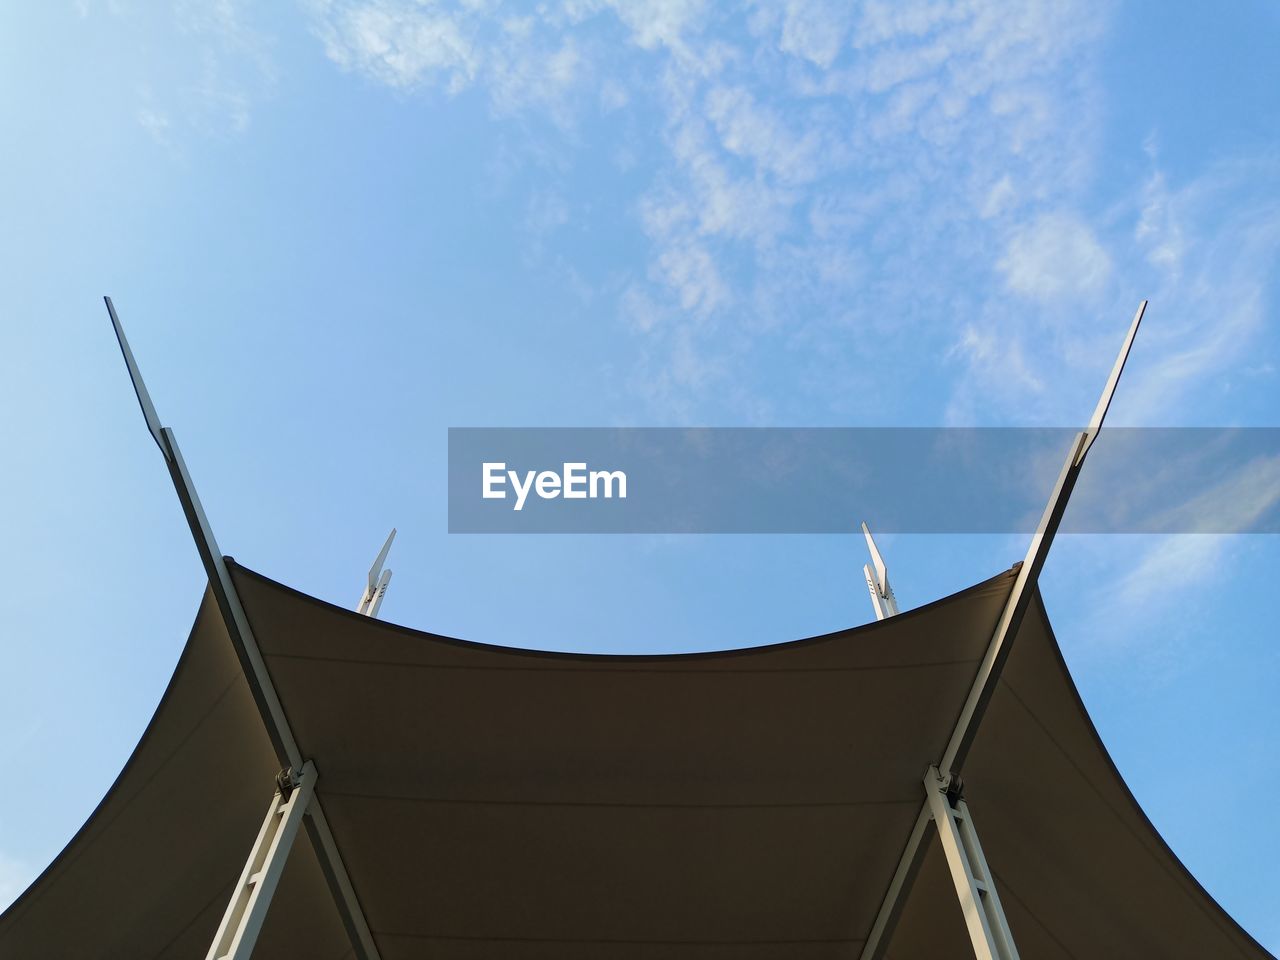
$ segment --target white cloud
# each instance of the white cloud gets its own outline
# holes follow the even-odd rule
[[[1050,608],[1056,608],[1054,595],[1087,596],[1088,603],[1066,604],[1068,615],[1059,614],[1059,637],[1077,663],[1090,661],[1096,670],[1142,670],[1143,682],[1153,687],[1176,681],[1202,654],[1205,634],[1221,623],[1222,611],[1217,607],[1222,588],[1236,572],[1247,550],[1247,537],[1186,533],[1161,535],[1077,535],[1057,540],[1046,588]]]
[[[270,51],[270,40],[251,22],[256,10],[244,0],[175,0],[159,4],[129,4],[108,0],[102,9],[109,16],[118,18],[125,29],[139,35],[161,34],[169,57],[146,59],[147,72],[138,86],[137,122],[156,142],[175,151],[183,149],[182,133],[221,138],[242,136],[249,128],[254,105],[274,92],[278,72]],[[83,0],[75,5],[82,18],[95,13],[88,0]]]
[[[500,49],[492,58],[492,100],[501,110],[509,112],[536,105],[546,107],[561,126],[569,126],[571,119],[567,103],[587,69],[583,56],[573,38],[569,37],[553,47],[529,51],[520,47]]]
[[[949,422],[969,423],[982,411],[1002,410],[1017,423],[1078,422],[1096,398],[1122,337],[1124,326],[1141,297],[1152,303],[1108,422],[1118,425],[1223,425],[1243,422],[1236,392],[1276,383],[1276,371],[1266,352],[1255,353],[1267,328],[1273,279],[1280,256],[1280,165],[1272,158],[1223,162],[1178,186],[1159,167],[1153,140],[1145,144],[1153,169],[1105,216],[1101,233],[1068,216],[1066,229],[1036,220],[1012,230],[1012,240],[997,260],[1009,297],[989,297],[980,318],[972,322],[984,343],[1016,342],[1036,346],[1010,362],[991,362],[994,350],[976,351],[959,341],[956,353],[966,364],[949,406]],[[1076,296],[1080,276],[1098,277],[1086,303]],[[1037,390],[1032,383],[1053,383],[1053,390]],[[1035,297],[1034,310],[1017,302]],[[1020,363],[1033,371],[1028,380]]]
[[[439,78],[450,92],[458,92],[473,81],[478,70],[479,55],[463,32],[459,17],[414,3],[372,2],[352,7],[332,9],[321,31],[328,56],[344,68],[360,70],[393,87],[408,88]]]
[[[269,51],[271,45],[265,35],[252,25],[253,7],[243,0],[178,0],[174,5],[174,17],[179,32],[193,48],[183,59],[193,67],[199,64],[199,76],[173,85],[179,97],[179,105],[189,124],[202,134],[216,136],[242,134],[249,128],[253,102],[271,94],[276,82],[277,69]]]
[[[1182,225],[1171,208],[1171,200],[1164,175],[1157,170],[1151,176],[1143,188],[1143,204],[1139,220],[1134,232],[1134,240],[1146,250],[1146,258],[1149,263],[1174,278],[1178,277],[1185,255],[1185,244]]]
[[[567,223],[569,219],[569,207],[563,196],[554,192],[539,192],[530,197],[526,210],[525,229],[537,237],[542,237]]]
[[[1070,641],[1073,655],[1095,664],[1095,670],[1141,670],[1143,683],[1152,688],[1177,681],[1196,660],[1196,650],[1203,646],[1205,631],[1221,620],[1221,611],[1215,608],[1215,587],[1229,579],[1238,560],[1240,538],[1228,536],[1178,534],[1159,536],[1117,535],[1073,537],[1055,546],[1053,581],[1071,585],[1073,595],[1085,590],[1090,601],[1058,625],[1062,641]]]
[[[649,250],[644,266],[607,283],[656,370],[664,356],[704,375],[670,378],[664,396],[699,387],[719,402],[731,395],[713,377],[730,368],[745,394],[769,366],[795,356],[807,377],[837,385],[832,409],[865,416],[864,396],[886,383],[887,355],[918,359],[922,346],[950,359],[957,379],[947,416],[958,423],[998,406],[1007,415],[1062,419],[1062,391],[1047,388],[1112,356],[1115,325],[1103,309],[1082,318],[1069,305],[1106,305],[1133,276],[1134,249],[1165,279],[1167,302],[1196,305],[1197,334],[1166,345],[1162,377],[1142,385],[1153,409],[1172,377],[1202,378],[1221,366],[1263,307],[1258,268],[1271,242],[1260,225],[1225,308],[1230,321],[1216,328],[1199,307],[1222,291],[1198,265],[1212,260],[1231,269],[1231,249],[1210,252],[1197,240],[1187,197],[1155,175],[1140,189],[1130,241],[1117,235],[1115,210],[1088,221],[1079,212],[1094,181],[1101,114],[1097,70],[1105,14],[1093,1],[984,3],[899,0],[852,6],[808,0],[738,11],[696,0],[567,0],[520,8],[494,0],[313,0],[316,29],[336,64],[400,91],[480,92],[499,117],[534,111],[570,132],[584,113],[621,113],[644,132],[647,156],[640,162],[631,132],[614,150],[632,177],[644,161],[650,177],[630,208]]]
[[[600,85],[600,103],[602,110],[606,113],[611,113],[621,109],[629,103],[631,98],[625,86],[612,79],[605,78]]]
[[[73,0],[72,6],[79,18],[86,19],[91,15],[97,0]],[[126,4],[120,0],[107,0],[104,4],[107,13],[113,16],[118,16],[126,12]]]
[[[1005,254],[998,264],[1009,290],[1033,300],[1085,299],[1093,297],[1103,290],[1111,274],[1110,258],[1088,226],[1076,216],[1064,213],[1042,215],[1026,226],[1016,230],[1010,240]]]
[[[1269,291],[1280,256],[1280,203],[1276,199],[1280,165],[1270,160],[1220,164],[1178,189],[1170,187],[1164,174],[1156,168],[1141,190],[1132,256],[1148,268],[1143,272],[1153,307],[1143,335],[1144,362],[1127,381],[1123,422],[1147,424],[1236,422],[1234,417],[1224,418],[1222,402],[1240,380],[1255,374],[1274,380],[1275,373],[1264,364],[1251,372],[1239,367],[1266,324],[1269,308]]]
[[[1261,456],[1243,464],[1212,487],[1155,518],[1155,527],[1173,530],[1186,530],[1196,533],[1246,533],[1255,531],[1259,520],[1267,516],[1280,501],[1280,457]]]
[[[1203,588],[1204,582],[1214,580],[1212,571],[1221,561],[1230,540],[1228,536],[1201,534],[1179,534],[1158,538],[1128,573],[1117,582],[1108,601],[1110,605],[1134,612],[1149,609],[1168,608],[1183,591]]]
[[[661,254],[654,265],[655,276],[666,286],[677,292],[680,308],[695,315],[705,316],[727,306],[731,299],[728,286],[720,274],[715,262],[704,246],[691,241],[670,245]],[[682,342],[682,350],[687,354],[692,349],[687,340]]]
[[[142,128],[158,142],[165,145],[169,143],[169,131],[170,121],[165,114],[147,107],[141,107],[137,112],[137,119]]]
[[[785,5],[784,17],[780,32],[779,48],[784,52],[803,58],[824,69],[831,67],[846,39],[852,17],[852,5],[838,0],[790,0]]]
[[[967,326],[962,333],[954,351],[963,356],[969,364],[987,371],[993,378],[997,376],[1019,389],[1039,393],[1044,390],[1043,380],[1028,364],[1022,342],[1017,336],[1000,336],[989,328]]]
[[[1005,174],[990,189],[981,207],[980,214],[984,219],[989,219],[1000,215],[1016,201],[1016,191],[1009,175]]]
[[[630,285],[623,293],[620,300],[622,316],[639,332],[645,334],[655,331],[667,318],[664,310],[656,304],[644,289],[637,285]]]
[[[710,90],[706,98],[704,113],[716,130],[721,146],[732,155],[748,160],[757,170],[789,183],[809,181],[817,175],[819,165],[818,154],[821,138],[817,131],[811,129],[798,136],[788,129],[778,110],[759,104],[749,91],[740,86],[728,87],[719,86]]]
[[[497,113],[506,115],[531,107],[545,109],[562,128],[571,125],[570,100],[581,91],[591,71],[575,38],[565,29],[577,13],[566,7],[554,13],[540,6],[533,14],[515,10],[507,12],[485,2],[432,3],[415,0],[321,0],[313,5],[316,28],[329,58],[343,69],[356,72],[399,90],[440,89],[452,96],[472,88],[482,88]],[[619,90],[611,91],[609,102],[620,106]]]
[[[630,30],[634,42],[644,49],[651,50],[663,47],[679,51],[683,49],[685,35],[699,26],[706,15],[709,6],[706,0],[606,0],[597,6],[610,8]],[[592,5],[584,4],[584,9]]]

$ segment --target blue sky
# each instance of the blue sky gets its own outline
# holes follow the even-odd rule
[[[0,389],[4,441],[0,704],[0,901],[13,897],[61,848],[104,792],[145,726],[187,635],[204,578],[162,464],[140,419],[99,298],[114,296],[164,422],[174,427],[224,550],[246,564],[324,598],[355,605],[365,568],[392,524],[400,529],[384,618],[444,633],[523,646],[620,651],[732,647],[820,633],[869,619],[857,537],[450,537],[445,530],[446,428],[493,425],[1075,425],[1087,418],[1138,299],[1152,303],[1111,416],[1129,425],[1275,426],[1280,397],[1276,275],[1280,238],[1280,13],[1270,4],[915,3],[724,5],[678,0],[569,0],[524,6],[349,0],[272,4],[83,0],[7,6],[0,14],[1,258],[6,281]],[[1270,536],[1062,537],[1044,573],[1044,591],[1067,657],[1105,740],[1148,813],[1197,876],[1271,951],[1280,951],[1280,834],[1257,823],[1274,789],[1268,763],[1280,745],[1274,603],[1280,548]],[[956,590],[1021,558],[1025,537],[884,536],[882,544],[904,607]]]

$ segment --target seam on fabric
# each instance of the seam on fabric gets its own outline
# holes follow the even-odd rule
[[[1223,922],[1210,905],[1203,902],[1203,896],[1196,896],[1197,890],[1186,885],[1189,878],[1196,886],[1199,882],[1185,875],[1189,873],[1179,860],[1177,866],[1166,863],[1161,855],[1177,857],[1171,850],[1154,849],[1143,835],[1126,821],[1122,813],[1114,807],[1092,782],[1069,753],[1008,681],[1002,677],[1002,682],[1014,700],[1032,720],[1044,735],[1080,777],[1103,806],[1123,829],[1135,840],[1140,848],[1169,879],[1173,880],[1186,899],[1190,901],[1223,933],[1231,934],[1236,932]],[[1249,954],[1243,951],[1238,944],[1232,944],[1241,957],[1249,958]]]
[[[1078,960],[1077,955],[1067,947],[1026,903],[1018,895],[1015,890],[993,867],[991,871],[999,896],[1003,899],[1012,899],[1023,911],[1040,929],[1070,960]]]
[[[866,666],[841,666],[790,668],[703,668],[699,669],[634,667],[530,667],[506,665],[429,664],[376,659],[363,659],[292,653],[263,653],[267,660],[273,659],[340,664],[346,666],[365,666],[407,669],[451,671],[480,671],[526,673],[574,673],[631,676],[642,674],[681,674],[715,676],[729,674],[821,674],[871,672],[883,670],[909,670],[974,665],[981,657],[952,660]]]
[[[219,900],[228,900],[235,885],[235,877],[222,884],[214,895],[207,900],[204,904],[170,940],[166,942],[153,957],[158,958],[163,957],[166,951],[196,923],[211,907],[215,907]]]
[[[918,806],[918,799],[880,799],[837,801],[766,802],[758,803],[694,803],[586,801],[558,801],[483,799],[470,798],[460,799],[367,793],[326,789],[325,798],[463,806],[567,807],[575,808],[668,809],[785,809],[840,808],[867,806]]]
[[[430,933],[413,933],[379,930],[375,933],[380,937],[420,940],[438,940],[474,943],[592,944],[609,945],[700,946],[762,946],[863,944],[865,939],[845,938],[750,939],[746,940],[643,939],[623,938],[612,939],[498,936],[466,936]]]
[[[114,796],[114,783],[78,832],[69,840],[64,852],[77,843],[83,832],[96,827],[93,837],[86,837],[76,851],[60,863],[56,858],[45,871],[58,868],[57,875],[47,876],[43,873],[35,879],[28,888],[30,899],[10,918],[15,922],[26,913],[30,906],[36,903],[61,879],[66,869],[79,860],[100,838],[102,833],[124,814],[128,807],[159,775],[177,754],[201,728],[229,694],[241,676],[238,672],[228,682],[215,699],[188,732],[160,762],[150,776],[145,779],[132,794],[123,799],[121,806],[110,818],[97,823],[99,808]],[[150,728],[150,723],[134,752],[140,750]],[[126,762],[117,778],[117,782],[128,770],[130,763]]]

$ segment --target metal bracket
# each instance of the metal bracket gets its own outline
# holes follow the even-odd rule
[[[307,761],[298,774],[288,768],[277,775],[277,789],[212,943],[206,955],[206,960],[247,960],[252,953],[299,828],[313,796],[317,775],[313,762]]]
[[[939,782],[949,804],[954,807],[963,800],[964,788],[963,780],[959,776],[954,776],[950,778],[940,778]]]
[[[301,783],[301,779],[302,775],[296,772],[292,767],[284,768],[278,772],[275,778],[277,789],[286,800],[290,797],[292,793]]]
[[[876,545],[866,522],[862,522],[861,526],[872,560],[872,564],[865,564],[863,568],[865,578],[877,620],[883,620],[898,614],[899,610],[895,596],[888,580],[887,567]]]
[[[393,528],[368,572],[367,584],[357,607],[357,612],[371,617],[376,617],[386,593],[392,574],[390,569],[382,569],[397,531]]]

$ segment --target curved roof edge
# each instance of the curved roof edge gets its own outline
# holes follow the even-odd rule
[[[1050,646],[1066,687],[1070,693],[1099,751],[1135,813],[1183,875],[1226,922],[1240,933],[1263,954],[1276,960],[1275,956],[1265,947],[1211,894],[1177,854],[1150,818],[1133,792],[1108,749],[1087,707],[1063,655],[1062,648],[1054,630],[1042,595],[1037,587],[1038,606],[1043,628],[1051,641]]]
[[[188,669],[194,656],[192,640],[201,625],[199,615],[191,630],[165,687],[142,732],[119,771],[90,813],[54,857],[0,914],[0,923],[19,912],[46,881],[60,868],[68,864],[74,849],[90,830],[96,826],[100,816],[109,802],[114,799],[117,790],[132,772],[154,733],[157,719],[170,703],[183,673]],[[201,614],[210,595],[206,584],[201,607]]]
[[[741,647],[722,648],[687,652],[652,653],[599,653],[522,647],[471,640],[436,633],[382,619],[376,620],[380,626],[429,642],[485,652],[576,661],[609,662],[644,662],[690,660],[763,654],[793,648],[827,643],[854,635],[888,628],[891,623],[900,624],[971,593],[977,593],[995,586],[1005,579],[1011,580],[1023,563],[1019,561],[1011,567],[977,583],[902,612],[886,620],[874,620],[818,635]],[[229,570],[260,581],[339,617],[363,623],[368,620],[367,616],[300,590],[241,564],[228,555],[225,559]]]

